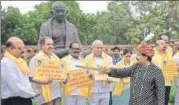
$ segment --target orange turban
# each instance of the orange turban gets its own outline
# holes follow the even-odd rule
[[[154,51],[152,47],[146,43],[144,42],[143,42],[139,45],[138,45],[137,49],[139,53],[145,54],[145,55],[149,56],[153,56],[154,55]]]

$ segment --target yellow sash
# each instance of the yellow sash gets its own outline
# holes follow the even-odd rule
[[[165,74],[166,74],[164,70],[163,72],[164,66],[165,68],[164,61],[166,61],[167,62],[172,60],[173,62],[173,59],[171,49],[166,51],[166,53],[160,53],[156,48],[154,49],[155,53],[152,59],[153,59],[153,63],[156,64],[160,69],[161,67],[161,69],[163,73],[164,74]],[[174,80],[173,77],[166,75],[164,75],[164,76],[165,80],[165,85],[167,86],[171,86]]]
[[[6,57],[12,60],[17,66],[21,72],[25,75],[27,75],[29,73],[29,69],[27,64],[25,60],[21,58],[17,58],[15,57],[7,51],[6,51],[4,55]]]
[[[94,61],[94,55],[92,52],[89,56],[89,57],[87,61],[87,66],[92,67],[96,67]],[[107,59],[107,55],[104,53],[102,53],[103,62],[102,65],[103,66],[109,65],[109,60]],[[107,81],[103,81],[103,85],[104,87],[108,85],[108,82]],[[91,70],[92,75],[93,74],[96,74],[96,71]]]
[[[124,84],[131,82],[130,81],[130,77],[124,79],[120,79],[120,81],[116,83],[115,83],[113,92],[113,96],[120,96],[124,90]],[[116,64],[116,66],[120,68],[124,68],[125,66],[125,62],[124,57],[121,61]],[[129,66],[133,64],[135,61],[131,59],[130,62]]]
[[[88,85],[79,87],[80,91],[80,96],[87,97],[89,98],[91,95],[92,84]],[[65,67],[67,72],[71,71],[70,70],[70,56],[69,55],[64,57],[61,59],[61,62],[65,63]],[[75,89],[71,87],[69,87],[66,85],[62,83],[61,85],[64,89],[64,95],[67,96],[71,96],[72,95],[72,91]],[[81,66],[85,66],[85,62],[82,58],[78,58],[80,59],[80,64]]]
[[[58,65],[59,63],[60,65],[60,60],[53,52],[51,56],[53,58],[51,59],[47,59],[45,54],[41,51],[40,50],[38,58],[35,60],[35,68],[34,72],[33,77],[39,78],[40,80],[40,78],[41,77],[37,77],[38,72],[39,73],[36,67],[38,65],[36,65],[40,59],[41,61],[45,60],[48,61],[50,63],[51,62],[55,62],[53,61],[57,62],[55,61],[59,62]],[[46,102],[50,102],[51,100],[51,99],[50,84],[44,84],[46,85],[41,85],[42,91],[42,95]],[[41,78],[41,79],[45,79],[43,78]],[[43,65],[43,62],[42,63]]]

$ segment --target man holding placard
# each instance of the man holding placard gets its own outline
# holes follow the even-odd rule
[[[32,103],[31,98],[36,96],[40,94],[40,91],[35,91],[32,87],[29,78],[29,69],[27,64],[24,59],[21,58],[21,56],[24,52],[24,45],[23,40],[17,37],[10,37],[6,43],[6,51],[1,61],[1,105],[32,105]]]
[[[53,40],[49,37],[42,37],[40,40],[40,45],[41,49],[38,54],[37,54],[31,59],[29,64],[31,72],[31,81],[33,81],[34,88],[40,88],[42,91],[42,95],[38,97],[35,98],[37,105],[60,105],[61,99],[60,85],[59,84],[57,81],[52,81],[55,80],[59,80],[65,78],[65,73],[61,69],[60,60],[53,52]]]
[[[90,92],[92,80],[87,76],[87,72],[83,69],[76,67],[79,66],[85,66],[85,60],[79,57],[80,51],[80,44],[75,42],[69,45],[70,52],[71,53],[60,60],[64,63],[64,69],[65,67],[67,72],[68,70],[69,76],[69,80],[64,83],[63,84],[65,99],[64,101],[65,105],[86,105],[86,99],[90,96],[91,90]]]
[[[94,78],[92,90],[92,95],[90,99],[90,105],[109,105],[109,99],[110,91],[112,91],[112,84],[108,81],[105,80],[106,79],[105,76],[100,78],[98,77],[100,77],[99,72],[98,72],[94,70],[90,70],[91,73],[93,74]],[[95,40],[92,44],[92,53],[85,58],[86,62],[88,67],[98,68],[103,65],[107,65],[112,64],[112,58],[108,55],[103,52],[103,42],[100,40]],[[104,80],[103,79],[104,77]]]
[[[168,53],[172,56],[173,55],[173,51],[172,47],[169,46],[169,39],[167,35],[163,35],[159,38],[164,41],[165,41],[166,45],[166,49],[167,53]]]
[[[165,41],[163,40],[159,40],[158,39],[157,44],[154,56],[153,57],[153,63],[157,65],[162,71],[164,75],[165,79],[165,105],[168,105],[169,98],[170,92],[171,87],[174,82],[174,76],[178,75],[177,74],[177,67],[176,63],[172,57],[172,54],[171,53],[167,51],[167,45]]]

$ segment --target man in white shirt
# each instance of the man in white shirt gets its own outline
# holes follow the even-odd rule
[[[53,42],[52,38],[47,36],[48,37],[42,37],[40,40],[40,44],[41,50],[30,60],[29,67],[31,72],[30,75],[31,80],[35,83],[33,83],[33,88],[38,89],[42,89],[42,93],[45,93],[46,90],[43,90],[43,89],[42,85],[44,84],[49,86],[48,90],[50,90],[46,93],[50,93],[49,94],[41,95],[35,98],[35,101],[37,105],[60,105],[61,101],[61,95],[59,82],[55,81],[52,81],[52,79],[50,77],[45,79],[46,80],[42,79],[35,79],[34,77],[34,73],[35,63],[39,64],[40,67],[42,64],[41,58],[46,59],[48,61],[57,60],[55,59],[59,60],[57,56],[53,53]],[[50,94],[50,100],[46,100],[46,97]]]
[[[177,89],[176,94],[175,101],[175,105],[179,105],[179,75],[176,80],[176,89],[177,87],[176,91]],[[178,70],[179,72],[179,48],[178,46],[177,51],[176,53],[173,57],[177,64]]]
[[[65,95],[64,101],[64,105],[86,105],[86,101],[89,96],[90,89],[89,85],[84,86],[73,89],[71,89],[71,87],[65,84],[68,84],[68,82],[64,84],[64,97]],[[84,70],[86,69],[82,69],[76,66],[78,65],[85,66],[85,62],[84,59],[79,56],[80,52],[80,44],[76,42],[69,44],[69,50],[70,48],[69,52],[70,54],[62,58],[61,61],[65,63],[66,66],[68,66],[71,72],[73,71],[80,70]],[[84,71],[85,74],[88,72]],[[76,76],[78,76],[77,74]]]
[[[90,99],[90,105],[109,105],[110,93],[111,90],[112,92],[112,83],[111,83],[107,81],[98,80],[94,80],[93,86],[92,89],[92,95]],[[103,52],[103,42],[100,40],[95,40],[92,44],[92,53],[87,56],[86,56],[85,60],[87,64],[87,66],[91,67],[98,68],[103,65],[103,66],[106,65],[113,64],[112,62],[112,58],[110,56]],[[94,79],[96,78],[94,74]]]
[[[32,105],[32,103],[31,98],[37,95],[37,92],[32,89],[31,85],[28,74],[29,73],[29,69],[25,61],[25,60],[22,59],[21,56],[24,51],[24,45],[23,41],[19,38],[15,37],[10,37],[12,38],[9,38],[6,44],[6,51],[1,61],[1,93],[2,105]]]

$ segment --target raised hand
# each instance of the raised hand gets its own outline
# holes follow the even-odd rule
[[[103,73],[109,74],[108,73],[112,71],[110,70],[117,68],[117,66],[116,66],[112,64],[107,66],[102,66],[100,67],[100,71],[98,72]]]

